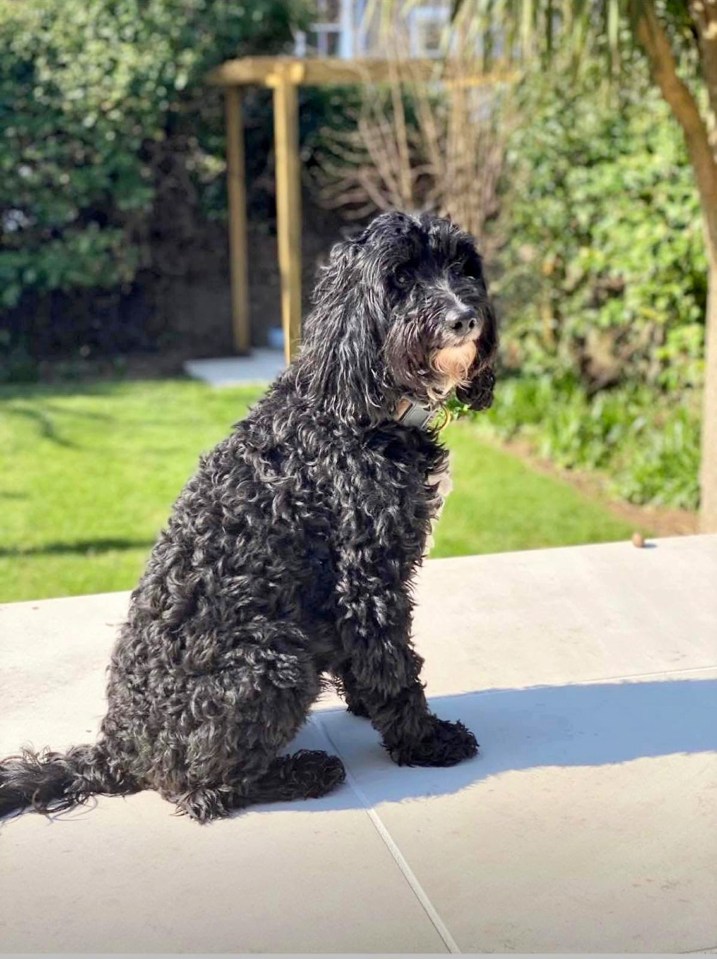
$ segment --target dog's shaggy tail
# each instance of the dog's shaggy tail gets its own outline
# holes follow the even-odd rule
[[[138,787],[128,777],[114,769],[102,744],[73,746],[64,754],[46,750],[40,753],[26,748],[20,754],[0,761],[0,819],[29,808],[45,814],[65,810],[85,802],[94,794],[125,794],[137,791]]]

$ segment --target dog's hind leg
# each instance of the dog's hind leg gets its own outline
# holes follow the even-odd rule
[[[301,751],[289,756],[282,754],[307,718],[308,712],[320,689],[319,676],[307,653],[294,642],[280,642],[274,633],[271,643],[242,643],[222,657],[222,668],[188,679],[183,714],[159,735],[155,749],[159,774],[155,787],[187,815],[203,823],[254,803],[317,797],[343,782],[344,770],[339,758],[317,751]],[[185,733],[177,739],[178,729]],[[167,759],[162,769],[162,756]]]
[[[345,780],[345,768],[339,758],[321,751],[301,750],[294,754],[280,757],[273,761],[264,776],[251,786],[248,796],[250,802],[255,803],[317,798],[328,793]]]
[[[179,810],[197,821],[204,822],[223,817],[252,804],[309,799],[323,796],[345,781],[345,769],[340,759],[323,751],[300,750],[293,754],[279,757],[271,760],[265,773],[255,781],[245,780],[239,785],[224,784],[219,786],[205,786],[191,790],[181,797],[165,796],[175,801]]]

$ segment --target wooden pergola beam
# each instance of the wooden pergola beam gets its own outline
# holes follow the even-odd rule
[[[209,73],[207,80],[210,84],[222,86],[261,85],[273,86],[273,78],[278,74],[290,74],[294,83],[303,86],[342,85],[391,82],[397,78],[425,82],[438,79],[446,81],[457,80],[472,86],[489,85],[515,78],[515,71],[507,68],[497,68],[486,74],[477,68],[475,74],[466,74],[465,65],[458,65],[450,61],[438,61],[434,59],[385,60],[368,58],[348,60],[337,58],[306,59],[287,57],[249,57],[227,61]]]
[[[232,318],[235,349],[240,354],[250,352],[250,324],[248,300],[248,244],[243,126],[241,116],[241,86],[260,85],[273,89],[276,166],[277,228],[281,287],[281,308],[286,362],[290,362],[299,346],[301,335],[301,200],[298,119],[298,87],[396,82],[425,82],[438,80],[450,86],[471,87],[507,82],[515,78],[514,70],[498,69],[486,74],[477,69],[475,74],[466,71],[465,66],[431,60],[410,59],[404,61],[369,59],[344,60],[337,58],[303,59],[288,57],[249,57],[228,61],[213,70],[206,78],[210,84],[225,87],[230,254],[232,297]]]

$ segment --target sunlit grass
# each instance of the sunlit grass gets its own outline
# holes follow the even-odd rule
[[[165,522],[173,500],[195,468],[199,455],[213,446],[262,394],[258,387],[215,390],[190,380],[103,382],[90,385],[0,388],[0,444],[3,466],[0,476],[0,602],[128,589],[136,583],[154,539]],[[632,531],[601,507],[562,482],[534,472],[521,461],[479,440],[470,422],[452,424],[443,435],[453,452],[454,488],[439,524],[433,557],[611,540],[627,536]]]
[[[598,503],[590,499],[566,482],[536,472],[515,456],[485,443],[469,421],[463,420],[451,425],[443,434],[451,452],[451,467],[453,490],[448,498],[438,526],[432,557],[442,557],[475,553],[487,553],[618,540],[629,536],[633,530]]]

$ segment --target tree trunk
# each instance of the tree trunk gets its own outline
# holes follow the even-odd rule
[[[652,4],[642,2],[635,6],[636,19],[635,30],[637,39],[647,56],[653,78],[682,128],[696,183],[702,212],[709,267],[707,312],[705,326],[706,352],[701,451],[702,455],[700,479],[701,489],[700,527],[703,532],[717,532],[717,164],[706,125],[702,117],[695,97],[679,76],[672,47]],[[717,53],[713,45],[702,44],[702,54],[709,60],[705,74],[707,84],[716,73],[712,59]]]
[[[701,532],[717,532],[717,250],[710,256],[706,329],[705,385],[704,389],[701,456],[701,494],[700,527]]]
[[[703,409],[701,463],[701,501],[700,528],[702,532],[717,532],[717,201],[705,210],[709,262],[708,295],[706,326],[705,380]],[[717,169],[717,5],[714,1],[690,0],[689,8],[698,33],[702,68],[707,90],[712,122],[709,135],[714,164]]]

